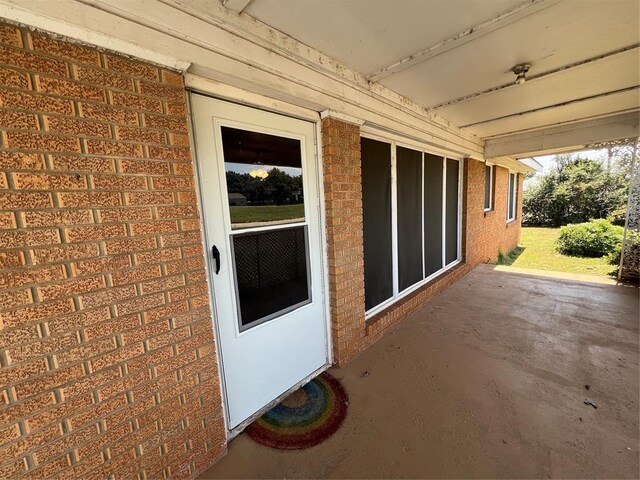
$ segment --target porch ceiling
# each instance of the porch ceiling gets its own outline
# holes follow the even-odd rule
[[[53,0],[0,0],[0,17],[188,72],[187,85],[197,89],[203,80],[215,82],[203,88],[224,98],[238,98],[238,92],[229,92],[229,87],[264,96],[264,102],[285,102],[313,113],[329,110],[358,120],[372,127],[396,133],[468,158],[485,159],[522,171],[530,169],[515,159],[544,152],[563,151],[640,135],[640,4],[634,0],[359,0]],[[532,64],[525,85],[515,85],[511,67],[524,62]],[[535,136],[538,147],[532,152],[528,135]]]
[[[251,16],[336,59],[396,92],[424,106],[468,132],[485,139],[582,120],[636,111],[640,108],[639,77],[640,4],[635,0],[494,0],[482,2],[475,0],[404,0],[401,4],[392,0],[328,0],[318,1],[272,0],[221,0],[227,7]],[[525,85],[515,85],[511,68],[518,63],[532,64]]]

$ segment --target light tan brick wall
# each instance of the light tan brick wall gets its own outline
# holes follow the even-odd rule
[[[325,208],[328,255],[329,285],[330,305],[334,363],[344,365],[363,349],[365,332],[363,323],[365,310],[364,283],[363,220],[360,156],[360,131],[359,126],[329,118],[322,120],[322,132]]]
[[[331,303],[332,338],[335,364],[344,365],[387,333],[430,299],[461,278],[480,262],[496,259],[499,250],[506,252],[518,244],[520,230],[520,214],[515,222],[506,225],[507,184],[508,170],[498,167],[495,177],[495,212],[484,213],[484,163],[472,160],[465,160],[463,196],[463,262],[365,322],[362,195],[362,186],[359,131],[358,126],[327,117],[322,124],[325,200],[327,224],[328,257]],[[522,175],[519,175],[518,212],[522,211]]]
[[[155,66],[0,23],[0,440],[0,478],[162,478],[189,478],[208,466],[226,450],[219,384],[186,115],[185,93],[181,76]]]

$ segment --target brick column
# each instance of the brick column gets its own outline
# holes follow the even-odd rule
[[[365,324],[362,188],[360,157],[360,129],[358,125],[327,117],[322,122],[323,159],[329,279],[329,289],[334,363],[341,366],[347,363],[360,351],[364,348]]]

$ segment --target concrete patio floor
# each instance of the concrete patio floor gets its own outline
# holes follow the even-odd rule
[[[331,369],[331,373],[342,381],[350,397],[349,413],[342,428],[325,443],[304,451],[280,451],[257,445],[244,433],[231,442],[228,454],[199,478],[432,478],[436,477],[565,478],[639,478],[639,313],[637,288],[539,276],[482,265],[426,305],[394,331],[342,369]],[[597,409],[583,403],[587,399],[596,403]]]

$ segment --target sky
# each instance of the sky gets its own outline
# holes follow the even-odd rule
[[[541,164],[542,164],[544,168],[543,172],[548,172],[554,165],[554,159],[556,155],[554,153],[553,155],[537,156],[533,158]],[[587,151],[575,152],[575,153],[580,155],[580,157],[585,158],[600,159],[602,156],[602,151],[598,150],[585,150]]]
[[[537,156],[533,158],[543,166],[543,170],[541,172],[537,172],[535,177],[524,180],[524,191],[529,186],[536,183],[537,177],[548,172],[552,169],[555,164],[554,158],[557,155],[553,154],[554,155]],[[586,151],[574,152],[565,152],[568,153],[574,153],[579,155],[584,158],[599,159],[603,158],[603,154],[602,150],[584,150]]]

